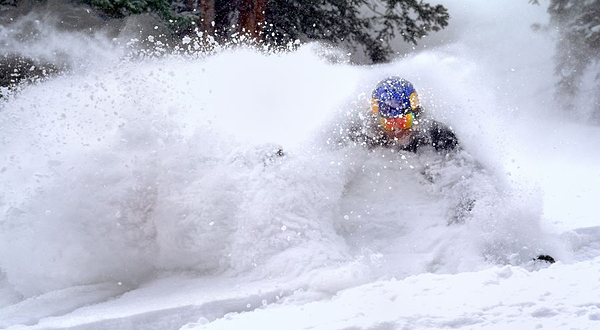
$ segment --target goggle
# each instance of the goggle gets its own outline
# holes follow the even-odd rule
[[[413,127],[414,121],[414,116],[413,112],[409,112],[402,116],[392,118],[388,118],[380,116],[380,121],[382,129],[388,132],[393,132],[406,131]]]

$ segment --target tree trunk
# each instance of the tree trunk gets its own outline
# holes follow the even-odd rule
[[[214,32],[215,8],[215,0],[200,0],[201,4],[202,15],[202,19],[200,27],[201,31],[205,32],[213,36]]]
[[[197,3],[196,5],[195,0],[186,0],[185,2],[187,11],[194,11],[192,10],[196,9]]]
[[[239,8],[239,27],[242,32],[256,39],[262,39],[262,35],[261,33],[264,27],[265,21],[265,13],[267,2],[267,0],[241,0]]]

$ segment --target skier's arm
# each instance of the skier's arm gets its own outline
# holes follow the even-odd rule
[[[455,134],[451,128],[432,119],[428,129],[431,144],[437,151],[446,150],[453,150],[459,146],[459,142]]]

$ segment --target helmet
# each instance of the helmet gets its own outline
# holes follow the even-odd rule
[[[397,77],[388,77],[377,84],[373,92],[371,106],[373,113],[379,118],[382,129],[387,133],[394,135],[406,135],[413,125],[415,113],[419,113],[420,107],[417,93],[412,84],[407,80]]]

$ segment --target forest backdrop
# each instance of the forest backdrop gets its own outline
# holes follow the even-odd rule
[[[310,0],[300,1],[278,0],[0,0],[0,64],[0,87],[14,86],[24,80],[29,82],[70,68],[66,61],[27,56],[10,46],[10,39],[21,43],[28,38],[42,38],[46,29],[64,29],[77,30],[91,35],[101,31],[109,36],[126,35],[137,37],[152,35],[161,38],[163,43],[175,45],[186,36],[197,36],[218,43],[241,37],[249,43],[265,45],[272,48],[283,47],[292,43],[315,41],[325,42],[340,48],[363,54],[364,62],[377,63],[386,62],[398,56],[398,44],[403,42],[416,45],[420,39],[451,24],[451,14],[443,5],[417,0]],[[595,107],[593,121],[600,122],[600,0],[528,0],[533,5],[547,6],[551,19],[548,25],[539,24],[531,27],[553,35],[556,39],[555,74],[557,78],[556,98],[566,111],[591,104]],[[19,18],[30,17],[24,24]],[[30,22],[42,22],[38,26]]]

